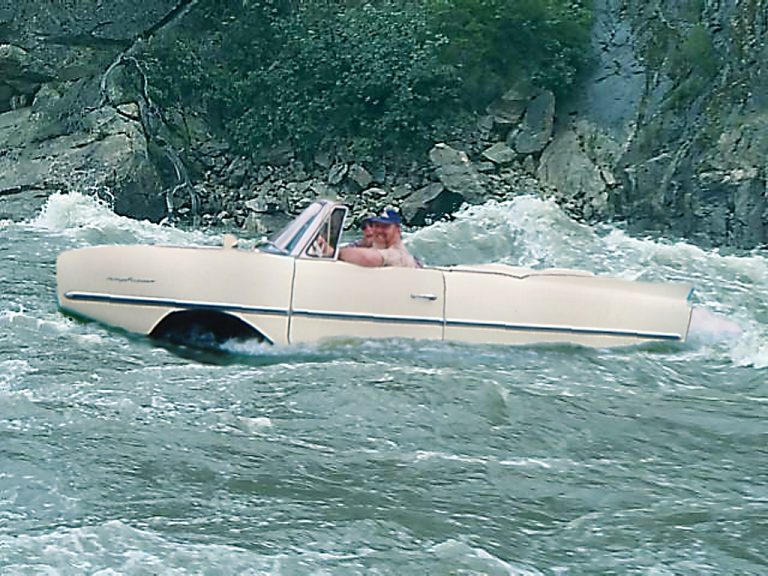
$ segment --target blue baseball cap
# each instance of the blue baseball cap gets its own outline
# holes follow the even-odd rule
[[[380,215],[373,218],[370,220],[373,222],[385,224],[401,225],[402,220],[400,215],[396,208],[385,208]]]

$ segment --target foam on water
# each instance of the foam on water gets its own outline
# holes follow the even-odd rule
[[[6,392],[10,390],[13,384],[19,381],[33,369],[27,360],[17,359],[8,360],[0,361],[0,392]]]
[[[758,369],[763,369],[768,368],[768,337],[763,329],[760,333],[752,332],[748,332],[734,342],[729,349],[729,355],[736,365],[744,367],[750,367]]]
[[[482,548],[471,546],[463,542],[455,540],[449,540],[435,545],[430,550],[434,555],[450,565],[459,573],[464,572],[475,574],[506,576],[538,576],[544,574],[536,569],[525,567],[518,567],[495,556]]]
[[[185,245],[192,244],[212,244],[217,242],[218,238],[199,231],[187,231],[146,221],[141,221],[118,215],[111,210],[107,203],[93,196],[75,192],[65,194],[57,193],[50,196],[41,211],[29,224],[35,228],[64,234],[72,237],[82,244],[119,243],[149,243]]]
[[[479,206],[464,206],[451,221],[437,223],[406,235],[406,242],[412,250],[431,264],[440,265],[482,263],[499,263],[538,268],[576,268],[633,279],[654,280],[687,280],[695,283],[744,282],[750,287],[754,283],[768,287],[768,261],[765,253],[756,252],[742,256],[723,255],[717,250],[708,251],[688,243],[633,237],[616,227],[607,225],[591,227],[572,220],[552,201],[532,196],[523,196],[504,202],[491,201]]]
[[[591,241],[595,234],[593,230],[568,218],[554,203],[531,196],[522,196],[512,200],[503,202],[490,201],[482,205],[475,206],[465,205],[451,221],[440,222],[406,235],[406,242],[412,250],[430,264],[437,265],[465,264],[495,262],[534,267],[561,266],[566,253],[574,250],[579,253],[577,244]]]
[[[58,528],[36,535],[0,536],[0,567],[5,575],[28,574],[90,574],[97,575],[140,574],[157,574],[180,575],[193,573],[222,574],[254,573],[265,574],[277,574],[278,560],[232,546],[212,544],[181,544],[148,530],[134,528],[118,520],[112,520],[98,525],[73,528]]]

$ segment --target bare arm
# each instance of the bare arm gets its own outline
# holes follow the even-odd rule
[[[367,267],[379,267],[384,265],[384,258],[380,251],[374,248],[352,247],[343,247],[338,254],[340,260]]]

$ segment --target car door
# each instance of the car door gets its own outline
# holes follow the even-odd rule
[[[338,337],[443,339],[444,295],[443,272],[434,269],[388,268],[369,268],[331,259],[299,258],[296,262],[289,331],[291,343],[313,342]]]

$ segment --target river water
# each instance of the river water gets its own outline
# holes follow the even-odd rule
[[[215,358],[180,353],[151,341],[64,317],[55,305],[55,257],[66,248],[105,243],[216,244],[218,235],[157,226],[120,217],[84,195],[54,195],[39,216],[24,223],[0,223],[0,574],[150,574],[387,575],[768,574],[768,252],[725,254],[677,242],[634,238],[613,227],[588,227],[570,220],[553,204],[530,197],[465,209],[454,222],[436,224],[406,236],[412,251],[432,264],[495,262],[538,267],[572,267],[631,278],[693,282],[698,303],[741,324],[742,338],[706,337],[687,342],[602,351],[568,346],[499,347],[406,341],[344,341],[304,347],[271,348],[246,344]]]

